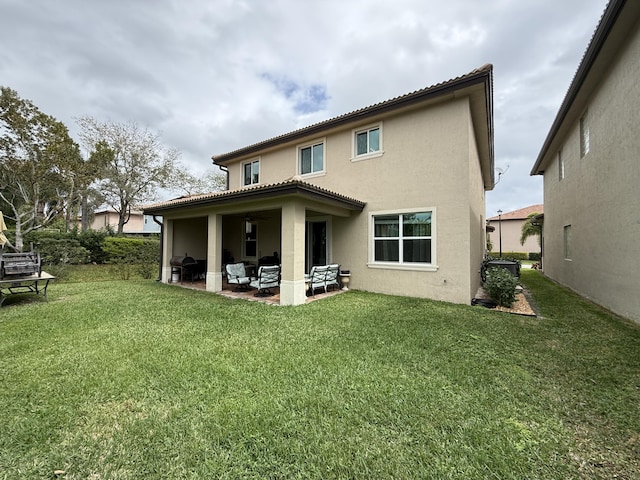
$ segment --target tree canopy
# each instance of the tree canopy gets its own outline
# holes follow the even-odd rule
[[[67,230],[75,225],[78,212],[82,211],[82,229],[87,229],[89,213],[99,206],[110,208],[117,212],[119,217],[117,232],[121,233],[132,212],[144,204],[157,200],[161,193],[177,192],[188,195],[225,189],[226,176],[212,173],[202,176],[193,175],[178,163],[179,151],[162,145],[159,136],[133,122],[126,123],[102,122],[88,116],[78,118],[81,142],[90,154],[84,159],[77,144],[71,137],[66,126],[55,118],[42,112],[29,100],[21,99],[17,92],[7,87],[1,87],[0,98],[0,208],[9,224],[15,227],[15,245],[8,245],[16,250],[22,251],[24,235],[51,224],[54,220],[63,218]]]
[[[89,157],[95,159],[95,164],[101,166],[97,187],[105,204],[118,213],[119,219],[117,233],[121,234],[124,226],[128,221],[132,211],[144,204],[156,200],[161,189],[169,187],[172,183],[177,167],[178,151],[163,146],[158,136],[133,122],[127,123],[102,122],[85,115],[77,120],[80,130],[80,137],[83,144],[91,153]]]
[[[33,230],[41,228],[53,221],[76,197],[76,172],[83,163],[78,144],[70,137],[67,127],[53,117],[42,112],[29,100],[21,99],[17,92],[7,87],[0,87],[0,194],[6,218],[15,224],[15,245],[9,245],[20,252],[23,247],[23,236]]]
[[[541,242],[542,227],[540,221],[535,218],[541,215],[537,212],[532,212],[534,213],[529,214],[527,218],[523,224],[521,228],[521,235],[520,242],[522,246],[529,237],[536,236],[538,237],[538,243],[540,246]]]

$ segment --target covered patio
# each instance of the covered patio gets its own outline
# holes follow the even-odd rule
[[[298,176],[283,182],[208,194],[184,197],[148,206],[144,210],[146,214],[163,217],[162,232],[161,280],[165,283],[176,281],[184,282],[185,278],[176,278],[170,260],[176,256],[189,256],[203,266],[204,287],[207,291],[223,293],[228,290],[225,283],[224,266],[229,263],[242,262],[256,275],[265,258],[272,262],[275,256],[279,262],[281,279],[275,301],[282,305],[299,305],[307,302],[305,276],[312,266],[327,264],[333,262],[332,237],[340,234],[334,226],[336,219],[346,220],[362,211],[365,203],[302,181]]]
[[[240,299],[274,305],[281,305],[280,300],[280,287],[272,289],[273,296],[256,296],[256,290],[252,289],[239,291],[235,289],[235,285],[230,285],[223,281],[223,287],[221,291],[215,293],[228,298],[235,299]],[[304,304],[307,304],[315,301],[329,298],[346,292],[347,291],[339,288],[330,290],[326,293],[322,291],[316,291],[315,295],[307,294]],[[172,282],[172,285],[183,288],[206,291],[206,282],[203,280],[197,280],[191,281],[187,279],[182,281]]]

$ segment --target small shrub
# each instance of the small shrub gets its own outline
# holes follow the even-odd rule
[[[491,298],[500,306],[511,307],[511,306],[515,300],[515,292],[518,280],[507,270],[503,268],[490,268],[487,273],[487,278],[484,286]]]
[[[540,261],[540,253],[538,252],[529,252],[528,257],[529,260],[534,261]]]

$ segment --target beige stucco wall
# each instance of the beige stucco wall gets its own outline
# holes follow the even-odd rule
[[[119,219],[117,212],[98,212],[95,216],[93,221],[89,228],[95,230],[101,230],[106,228],[109,226],[115,230],[117,230]],[[132,214],[128,222],[123,227],[123,233],[138,233],[144,231],[144,218],[142,214]]]
[[[182,256],[186,254],[191,257],[198,260],[203,260],[207,258],[207,216],[200,216],[200,217],[185,219],[179,219],[174,221],[173,232],[173,255]]]
[[[502,251],[505,252],[540,253],[539,237],[530,237],[525,241],[524,245],[519,244],[522,230],[522,226],[525,220],[516,219],[518,220],[502,220]],[[494,227],[495,231],[490,233],[489,236],[492,243],[492,254],[498,255],[500,242],[500,221],[490,221],[489,225]]]
[[[368,203],[363,212],[347,218],[332,217],[332,261],[351,271],[351,288],[394,294],[424,297],[468,304],[476,291],[479,281],[478,271],[484,248],[483,228],[485,201],[468,100],[464,97],[437,104],[427,109],[418,110],[382,119],[383,155],[352,162],[352,127],[322,136],[325,141],[325,174],[303,177],[306,181]],[[434,268],[381,268],[369,262],[371,245],[370,221],[372,212],[391,211],[418,211],[433,210]],[[261,183],[274,183],[297,174],[297,145],[291,145],[286,148],[261,155]],[[241,179],[241,161],[229,166],[231,188],[239,188]],[[369,119],[363,126],[376,123]]]
[[[640,137],[638,130],[640,119],[640,35],[636,32],[625,49],[621,51],[610,69],[602,74],[600,86],[591,97],[587,105],[590,128],[590,152],[580,159],[579,120],[575,122],[562,145],[562,152],[565,162],[565,178],[559,181],[557,150],[549,153],[554,157],[544,172],[544,198],[545,208],[544,231],[544,269],[548,276],[617,313],[640,322],[640,165]],[[572,238],[571,259],[563,259],[563,230],[565,225],[571,225]]]

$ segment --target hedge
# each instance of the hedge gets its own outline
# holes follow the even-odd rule
[[[129,279],[134,267],[143,278],[151,278],[156,271],[159,262],[160,248],[160,242],[156,239],[143,239],[123,237],[106,237],[103,249],[108,256],[108,262],[115,266],[122,279]]]

